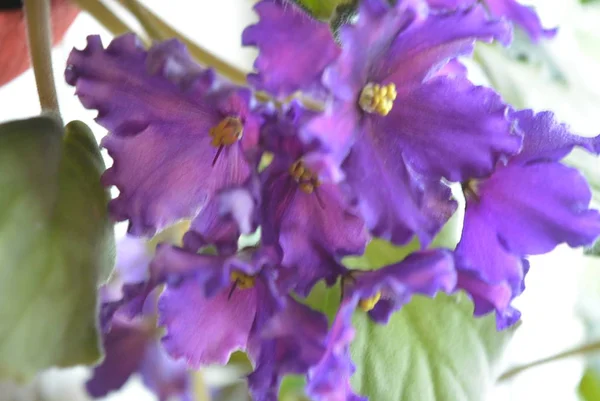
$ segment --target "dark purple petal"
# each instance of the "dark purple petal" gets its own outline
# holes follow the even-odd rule
[[[104,185],[117,185],[120,195],[108,205],[115,220],[130,220],[130,232],[137,234],[150,234],[181,218],[193,217],[217,190],[230,185],[240,184],[247,179],[251,169],[244,156],[258,141],[258,120],[249,111],[250,91],[226,87],[209,91],[212,87],[212,74],[193,64],[183,49],[174,42],[159,45],[148,53],[138,45],[134,36],[128,35],[116,39],[104,50],[98,37],[90,37],[84,51],[73,50],[68,60],[67,81],[76,87],[76,92],[85,107],[99,110],[98,122],[109,130],[109,134],[102,142],[114,160],[114,164],[103,176]],[[244,126],[242,140],[225,148],[212,166],[219,147],[212,145],[209,130],[223,121],[227,117],[238,118]]]
[[[470,55],[473,51],[476,40],[490,42],[495,39],[507,46],[512,39],[510,27],[505,21],[492,21],[487,18],[484,8],[480,5],[474,5],[470,7],[449,12],[430,13],[426,16],[418,19],[397,36],[375,68],[371,80],[377,82],[394,82],[399,89],[399,93],[415,85],[419,84],[434,73],[449,60],[459,56]]]
[[[151,327],[139,322],[129,322],[122,320],[114,322],[109,332],[104,334],[102,339],[105,352],[105,357],[101,364],[95,367],[93,371],[92,376],[86,383],[86,389],[91,396],[96,398],[103,397],[112,391],[119,389],[126,383],[130,376],[138,370],[143,359],[148,345],[152,340],[152,332]]]
[[[226,364],[232,352],[246,349],[250,332],[255,318],[257,307],[257,293],[252,289],[232,291],[230,298],[228,288],[223,289],[211,298],[206,298],[200,285],[192,278],[188,278],[177,286],[168,286],[159,301],[159,308],[160,324],[166,327],[167,333],[163,339],[163,344],[170,355],[175,359],[184,358],[190,366],[197,368],[203,365],[212,364]]]
[[[350,385],[350,378],[355,370],[350,354],[350,344],[355,334],[352,324],[352,317],[356,304],[356,300],[346,300],[341,304],[326,340],[326,347],[324,355],[318,363],[310,369],[308,373],[307,393],[314,401],[366,401],[367,399],[354,393]]]
[[[287,96],[298,90],[307,91],[322,91],[321,77],[326,66],[338,56],[340,50],[335,42],[328,23],[315,20],[293,3],[280,0],[262,0],[254,7],[259,16],[259,22],[245,29],[242,36],[242,43],[246,46],[257,46],[259,53],[254,65],[257,72],[249,75],[248,80],[256,89],[266,91],[278,96]]]
[[[459,270],[458,277],[457,288],[464,289],[474,302],[474,316],[484,316],[491,312],[496,312],[496,324],[497,330],[503,330],[513,325],[519,321],[521,315],[519,311],[510,305],[510,302],[521,293],[513,293],[508,283],[504,282],[494,284],[490,284],[480,279],[476,274]]]
[[[263,329],[261,335],[265,340],[267,345],[263,346],[254,371],[248,378],[250,390],[256,400],[276,400],[279,386],[282,376],[288,374],[306,374],[309,368],[318,362],[324,351],[328,325],[326,317],[320,313],[316,312],[288,297],[285,308],[272,317]]]
[[[426,0],[430,7],[436,9],[453,10],[457,8],[464,8],[472,5],[478,0]]]
[[[524,166],[512,165],[500,169],[487,180],[479,184],[479,194],[482,202],[481,209],[487,216],[493,216],[492,225],[487,229],[494,229],[509,251],[519,255],[534,255],[548,252],[561,243],[566,243],[573,247],[591,244],[600,233],[600,214],[595,210],[590,210],[591,192],[585,178],[576,170],[557,163],[536,163]]]
[[[166,352],[162,345],[157,341],[153,341],[148,346],[143,360],[140,367],[140,371],[142,378],[144,384],[157,396],[160,401],[167,401],[177,396],[181,401],[193,400],[191,379],[185,362],[181,360],[177,361],[173,360]]]
[[[554,37],[557,32],[557,28],[551,29],[544,29],[539,17],[532,7],[520,4],[515,0],[485,0],[486,4],[489,9],[491,14],[497,17],[504,17],[513,22],[525,30],[533,41],[537,42],[541,39]]]
[[[439,181],[433,181],[420,176],[406,165],[403,155],[386,143],[378,142],[366,135],[354,144],[352,151],[342,166],[350,192],[372,234],[398,244],[405,244],[415,235],[419,236],[422,246],[426,246],[454,212],[457,204],[452,198],[450,189]]]
[[[378,323],[387,323],[392,313],[400,309],[404,304],[408,303],[415,293],[432,297],[439,291],[450,292],[454,290],[456,283],[456,275],[453,256],[450,252],[442,250],[431,250],[411,254],[401,262],[376,270],[365,272],[357,272],[348,284],[346,296],[355,298],[356,300],[367,299],[379,294],[381,298],[369,312],[370,317]]]
[[[524,277],[520,257],[509,252],[499,238],[499,234],[495,228],[497,220],[504,219],[502,215],[495,215],[486,208],[489,200],[482,197],[479,202],[467,200],[467,204],[461,240],[455,249],[457,269],[477,273],[481,279],[488,283],[496,284],[512,280],[520,280]],[[517,224],[514,229],[518,229],[522,226]]]
[[[335,184],[325,183],[316,188],[313,193],[305,193],[287,172],[275,173],[263,185],[263,211],[265,240],[273,239],[281,247],[283,254],[282,266],[290,273],[283,272],[284,286],[294,288],[298,293],[306,295],[317,281],[324,279],[331,284],[346,270],[340,263],[343,256],[362,254],[367,242],[367,234],[363,220],[350,210],[340,190]]]
[[[584,137],[572,134],[567,125],[557,122],[553,113],[549,112],[543,112],[536,114],[531,110],[511,111],[509,117],[516,121],[518,128],[525,133],[523,144],[523,148],[519,154],[510,159],[510,164],[518,163],[525,164],[537,161],[559,161],[570,153],[574,147],[581,147],[592,153],[596,154],[600,154],[600,136],[592,137]]]
[[[425,175],[435,178],[443,177],[451,181],[460,182],[473,177],[485,177],[493,171],[497,163],[520,150],[522,137],[512,132],[511,124],[506,117],[507,107],[493,90],[475,86],[465,79],[457,78],[438,77],[405,94],[399,94],[394,107],[388,117],[374,117],[373,128],[365,134],[371,135],[374,142],[381,142],[388,153],[403,154],[406,161],[416,170]]]

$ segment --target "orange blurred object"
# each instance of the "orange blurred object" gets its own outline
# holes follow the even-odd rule
[[[27,42],[26,27],[22,10],[16,10],[12,11],[0,11],[0,87],[25,71],[30,65]],[[79,9],[67,0],[51,0],[52,8],[51,13],[52,17],[53,45],[57,44],[61,40],[68,28],[73,22],[79,11]]]

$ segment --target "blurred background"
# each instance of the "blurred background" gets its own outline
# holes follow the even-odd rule
[[[478,83],[492,85],[515,107],[554,111],[560,120],[570,124],[576,133],[587,136],[600,134],[600,1],[558,0],[539,0],[526,2],[536,6],[546,27],[560,26],[560,32],[554,40],[534,47],[517,32],[515,44],[508,51],[489,46],[481,46],[477,49],[475,61],[467,61],[471,79]],[[583,255],[581,251],[564,247],[542,257],[532,258],[532,269],[526,281],[528,289],[516,304],[525,317],[508,350],[505,362],[506,369],[546,357],[600,337],[600,325],[600,258]],[[256,54],[253,49],[243,49],[240,44],[241,31],[256,19],[251,0],[169,0],[144,0],[145,4],[182,33],[213,53],[248,72]],[[487,401],[528,401],[535,399],[579,401],[578,388],[583,374],[590,362],[580,355],[534,368],[499,383]],[[96,112],[85,111],[74,95],[74,89],[64,84],[63,73],[66,59],[72,47],[83,48],[87,34],[100,34],[105,44],[111,40],[111,34],[86,13],[80,13],[53,55],[60,107],[66,121],[78,119],[88,123],[99,139],[106,131],[92,122]],[[0,382],[0,401],[79,401],[88,400],[82,385],[90,373],[85,367],[66,370],[53,370],[40,375],[34,382],[26,386]],[[32,70],[28,71],[0,89],[0,122],[27,117],[40,113]],[[214,400],[246,400],[246,392],[239,380],[240,368],[211,367],[199,373],[195,379],[199,388],[206,387],[225,390],[215,395]],[[600,161],[577,151],[569,157],[569,162],[583,169],[597,191],[596,204],[600,205]],[[106,401],[153,400],[153,396],[142,386],[139,378],[135,377],[122,390],[107,397]],[[134,28],[138,24],[115,6],[115,10]],[[198,401],[206,400],[204,391],[198,391]],[[125,227],[117,226],[118,236],[124,236]]]

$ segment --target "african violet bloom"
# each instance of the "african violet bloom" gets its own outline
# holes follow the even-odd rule
[[[249,386],[255,400],[276,401],[280,381],[284,374],[294,373],[301,374],[317,361],[320,354],[315,351],[324,340],[328,322],[324,316],[300,304],[291,297],[280,292],[277,283],[278,262],[274,252],[265,248],[247,248],[232,256],[199,255],[176,247],[160,246],[153,262],[154,268],[164,272],[169,284],[159,300],[160,324],[165,326],[167,333],[162,342],[170,355],[176,358],[183,358],[193,367],[211,364],[226,364],[232,352],[239,350],[245,351],[254,363],[254,370],[248,377]],[[293,328],[296,333],[307,333],[291,342],[290,335],[282,335],[282,328]],[[272,331],[280,334],[277,339],[273,338]]]
[[[476,39],[510,41],[510,30],[502,21],[488,21],[483,8],[479,6],[447,13],[429,13],[421,1],[398,1],[394,7],[384,0],[366,0],[360,3],[357,22],[340,27],[339,35],[343,54],[324,72],[324,82],[335,98],[325,113],[315,118],[302,133],[308,138],[317,137],[324,147],[335,154],[342,165],[350,192],[373,234],[399,244],[405,243],[416,233],[425,246],[456,208],[447,187],[439,180],[460,181],[472,177],[481,177],[490,173],[498,161],[519,150],[521,139],[511,133],[511,127],[506,118],[507,107],[491,89],[474,86],[462,76],[441,76],[437,73],[449,60],[472,51]]]
[[[294,102],[287,111],[266,117],[261,130],[262,145],[264,149],[273,153],[273,160],[261,174],[261,207],[263,243],[280,247],[283,255],[282,266],[285,270],[282,274],[290,282],[287,286],[305,297],[317,281],[325,279],[328,284],[332,284],[347,270],[340,264],[343,256],[363,254],[367,241],[367,233],[363,221],[347,203],[343,192],[335,182],[340,179],[338,169],[327,156],[317,152],[314,146],[305,146],[298,136],[298,131],[315,113],[303,109]]]
[[[503,17],[513,22],[520,27],[525,30],[531,39],[536,42],[543,38],[552,38],[556,33],[558,29],[547,29],[543,28],[540,18],[532,7],[523,5],[516,0],[482,0],[488,10],[491,16],[498,18]],[[476,0],[427,0],[431,7],[439,9],[448,10],[459,8],[465,8],[471,6],[477,2]]]
[[[105,352],[105,357],[101,364],[95,367],[91,377],[86,384],[86,389],[90,395],[97,398],[106,396],[110,392],[120,389],[133,374],[139,373],[145,386],[162,401],[166,401],[178,397],[182,400],[192,400],[191,382],[186,364],[182,361],[176,361],[168,355],[160,342],[161,331],[156,328],[156,296],[149,296],[140,315],[131,318],[125,309],[118,309],[111,314],[109,319],[103,321],[102,341]],[[135,283],[145,280],[151,258],[145,241],[132,238],[124,238],[118,245],[118,252],[116,268],[116,278],[101,289],[102,305],[114,305],[121,296],[121,288],[122,284]]]
[[[242,183],[250,177],[252,154],[258,140],[259,118],[250,111],[251,93],[248,89],[231,86],[216,79],[212,71],[202,69],[191,60],[183,45],[175,40],[157,44],[146,52],[133,35],[126,35],[116,39],[104,50],[98,36],[89,37],[85,50],[73,50],[68,60],[66,75],[67,82],[76,87],[76,93],[85,107],[98,110],[97,122],[110,131],[102,143],[114,160],[114,165],[102,176],[105,185],[116,185],[121,194],[108,205],[114,219],[130,221],[130,232],[136,234],[151,234],[178,220],[196,216],[220,189]]]
[[[585,138],[572,135],[566,126],[557,123],[551,113],[546,112],[535,115],[530,110],[511,112],[510,117],[516,121],[524,136],[523,150],[505,165],[501,165],[487,178],[464,182],[463,187],[467,203],[462,238],[456,249],[456,262],[459,273],[459,287],[463,288],[473,296],[476,315],[482,315],[496,309],[498,329],[502,329],[516,322],[521,314],[509,305],[511,300],[523,291],[523,279],[529,267],[526,256],[544,254],[563,243],[576,247],[591,244],[600,234],[600,212],[589,209],[591,192],[587,182],[577,170],[561,164],[560,160],[578,145],[596,154],[600,153],[600,137]]]
[[[349,346],[354,335],[351,321],[353,312],[357,307],[363,311],[368,313],[372,320],[381,324],[386,324],[392,313],[408,303],[414,294],[433,296],[439,291],[449,292],[453,290],[456,282],[453,258],[450,252],[441,250],[433,250],[412,254],[401,262],[373,271],[355,272],[344,280],[343,289],[344,297],[327,338],[326,348],[320,361],[309,370],[307,392],[316,401],[357,401],[366,399],[353,394],[349,381],[354,369],[349,352]]]

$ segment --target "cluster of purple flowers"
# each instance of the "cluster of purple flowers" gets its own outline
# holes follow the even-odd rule
[[[183,218],[193,221],[180,246],[160,245],[143,279],[125,286],[121,299],[103,303],[102,316],[107,338],[122,330],[124,317],[147,316],[148,303],[159,286],[166,285],[158,301],[158,324],[167,330],[161,344],[172,358],[185,360],[191,367],[226,363],[234,350],[245,350],[254,365],[247,381],[255,401],[276,400],[280,381],[285,374],[306,374],[308,394],[315,400],[341,401],[365,399],[353,393],[348,381],[354,369],[349,353],[352,313],[368,313],[374,322],[383,324],[414,295],[463,290],[474,300],[476,316],[495,311],[499,330],[512,325],[521,317],[510,302],[523,291],[528,256],[546,253],[563,242],[575,247],[590,244],[600,233],[600,213],[589,209],[591,191],[581,175],[559,161],[577,145],[599,154],[600,138],[575,137],[548,112],[514,111],[491,89],[472,85],[457,58],[471,54],[476,40],[510,43],[510,24],[494,16],[510,16],[536,39],[553,33],[542,29],[536,15],[513,0],[462,1],[440,0],[361,0],[356,18],[340,27],[334,38],[328,24],[312,19],[296,5],[279,0],[261,0],[256,6],[259,22],[243,31],[243,44],[259,48],[254,72],[248,76],[249,88],[237,86],[194,63],[181,43],[171,40],[145,50],[131,34],[115,39],[105,50],[98,37],[89,37],[86,49],[72,51],[65,76],[85,107],[98,110],[97,121],[110,131],[102,143],[115,162],[102,178],[107,186],[116,186],[121,193],[108,206],[116,221],[128,220],[130,234],[149,237]],[[417,236],[422,248],[401,262],[372,271],[354,271],[341,264],[345,256],[362,254],[371,237],[379,237],[401,246]],[[449,187],[454,183],[461,186],[467,203],[462,238],[455,250],[427,249],[433,238],[458,207]],[[341,282],[343,298],[334,322],[300,302],[319,280],[331,285]],[[239,237],[260,227],[261,239],[255,246],[238,248]],[[277,102],[257,102],[252,90],[262,91]],[[288,100],[299,91],[312,101]]]

